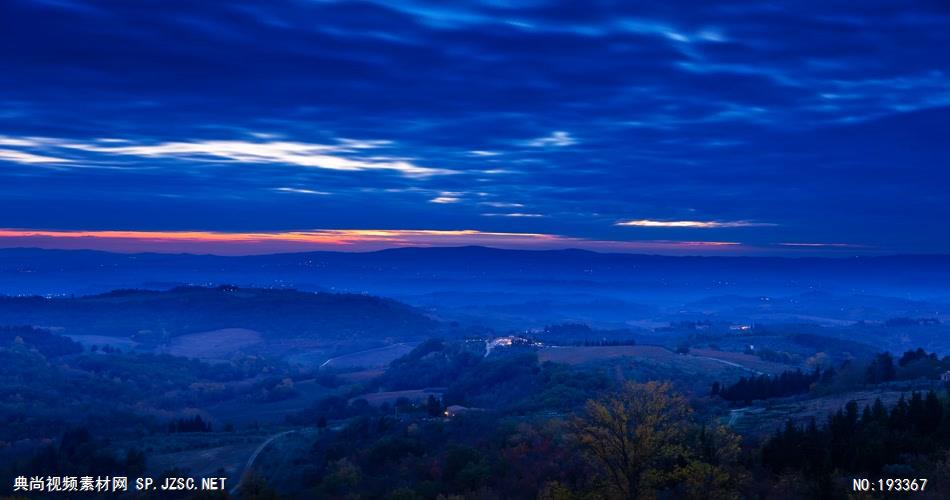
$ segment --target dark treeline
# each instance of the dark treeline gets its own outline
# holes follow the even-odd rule
[[[856,402],[852,401],[832,415],[825,424],[820,426],[813,420],[807,426],[796,426],[790,422],[766,442],[762,450],[762,463],[775,472],[786,470],[798,471],[819,482],[832,471],[878,474],[889,464],[906,463],[911,456],[925,457],[950,447],[950,414],[934,392],[930,391],[924,396],[915,391],[909,400],[902,397],[889,411],[879,399],[860,411]]]
[[[865,383],[874,384],[899,380],[930,379],[938,379],[942,373],[950,368],[950,357],[940,358],[934,353],[928,353],[921,348],[914,350],[907,351],[895,362],[894,356],[887,352],[879,353],[872,359],[867,368],[865,378]]]
[[[713,384],[712,393],[719,396],[728,401],[750,402],[754,400],[788,396],[807,392],[813,383],[830,380],[834,375],[834,369],[821,370],[817,368],[813,371],[804,372],[800,370],[786,371],[775,377],[765,374],[753,377],[742,377],[734,384],[723,387],[718,383]]]
[[[107,451],[109,443],[105,439],[96,438],[85,428],[79,427],[65,431],[58,443],[45,446],[39,450],[32,456],[23,460],[10,471],[4,471],[9,478],[24,473],[32,476],[43,475],[101,476],[124,475],[132,477],[144,474],[146,458],[144,453],[137,449],[129,449],[120,454],[114,454]]]
[[[169,432],[173,433],[190,432],[212,432],[212,424],[204,420],[199,414],[192,418],[187,418],[177,419],[169,423],[168,428]]]
[[[950,365],[950,358],[941,359],[936,355],[919,348],[914,350],[907,351],[895,361],[895,356],[888,352],[882,352],[875,355],[864,365],[847,361],[839,367],[842,372],[857,369],[862,370],[861,379],[853,388],[857,388],[861,383],[873,385],[896,381],[923,379],[937,380]],[[836,376],[835,367],[822,370],[817,368],[813,371],[805,372],[798,370],[784,372],[778,376],[763,375],[741,378],[732,385],[724,386],[718,383],[713,384],[711,392],[728,401],[742,402],[788,396],[807,392],[816,384],[829,384]]]
[[[84,350],[81,345],[67,337],[51,333],[49,330],[36,328],[29,326],[0,326],[0,344],[6,344],[10,343],[23,345],[33,349],[47,357],[55,357],[80,353]]]
[[[919,348],[911,351],[906,351],[901,357],[898,362],[900,367],[905,367],[913,363],[923,361],[936,362],[940,361],[935,353],[927,353],[923,348]]]

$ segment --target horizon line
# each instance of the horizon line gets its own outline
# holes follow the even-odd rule
[[[0,252],[15,251],[60,252],[72,253],[87,252],[121,256],[150,255],[160,255],[192,257],[249,258],[257,257],[288,256],[315,254],[344,254],[363,255],[394,251],[429,250],[450,250],[479,249],[503,252],[535,253],[580,252],[597,255],[612,256],[677,258],[750,259],[781,259],[786,260],[817,259],[840,260],[858,258],[892,258],[896,257],[919,258],[950,258],[950,253],[924,253],[902,252],[871,254],[827,254],[823,255],[807,254],[722,254],[718,255],[700,254],[669,254],[638,252],[605,251],[575,247],[551,248],[506,248],[487,245],[416,245],[396,246],[374,249],[356,249],[346,250],[320,249],[297,251],[281,251],[265,253],[252,253],[240,254],[226,253],[148,250],[142,251],[132,250],[128,251],[92,248],[55,248],[35,246],[0,246]]]
[[[837,242],[790,242],[750,243],[737,241],[657,239],[623,240],[598,239],[549,233],[485,231],[474,229],[322,229],[246,232],[233,232],[198,230],[159,231],[139,230],[81,230],[0,228],[0,246],[72,250],[96,250],[120,253],[176,253],[222,255],[259,255],[324,251],[368,252],[393,248],[420,247],[456,247],[475,246],[513,250],[561,250],[574,249],[605,253],[676,255],[815,255],[827,253],[833,255],[881,254],[881,249],[856,244]]]

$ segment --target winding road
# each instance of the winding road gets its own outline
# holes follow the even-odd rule
[[[283,436],[298,432],[298,430],[288,430],[272,435],[257,447],[248,459],[240,476],[240,480],[238,482],[229,492],[230,495],[236,495],[244,481],[246,477],[252,469],[254,463],[259,454],[273,441]]]

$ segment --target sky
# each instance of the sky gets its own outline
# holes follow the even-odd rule
[[[940,1],[655,2],[565,1],[286,0],[209,2],[179,1],[5,0],[0,12],[0,247],[91,248],[109,250],[242,254],[320,249],[365,250],[408,245],[484,245],[508,248],[583,248],[600,251],[723,255],[836,255],[950,252],[950,139],[950,5]]]

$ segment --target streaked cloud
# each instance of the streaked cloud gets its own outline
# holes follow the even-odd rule
[[[438,196],[429,200],[431,203],[442,204],[448,204],[457,203],[461,200],[464,193],[458,192],[444,191],[440,192]]]
[[[538,218],[545,217],[545,215],[536,213],[531,213],[515,212],[513,213],[483,213],[482,216],[495,217],[502,217],[525,218]]]
[[[564,147],[577,144],[577,140],[568,132],[564,131],[553,131],[550,135],[533,139],[525,142],[525,146],[542,148],[545,147]]]
[[[422,177],[457,173],[448,169],[420,166],[403,159],[376,155],[368,158],[345,154],[358,150],[371,149],[387,145],[388,141],[363,141],[343,140],[338,144],[332,145],[287,141],[273,141],[257,142],[233,140],[206,140],[202,141],[177,141],[146,145],[101,146],[96,144],[76,143],[62,143],[61,147],[102,154],[135,156],[147,158],[171,158],[195,161],[231,161],[245,163],[273,163],[345,171],[390,170],[412,177]]]
[[[321,191],[302,188],[284,187],[279,187],[273,189],[276,191],[281,192],[301,194],[318,195],[329,195],[333,193],[325,191]]]
[[[481,206],[482,205],[488,206],[496,208],[520,208],[525,206],[520,203],[509,202],[491,201],[480,202]]]
[[[448,204],[460,202],[460,198],[456,197],[446,196],[439,196],[430,200],[431,203],[442,204]]]
[[[949,184],[950,74],[944,48],[950,45],[950,13],[933,3],[844,10],[831,3],[769,7],[728,0],[655,10],[630,2],[609,2],[590,7],[564,1],[434,3],[426,0],[352,2],[243,0],[239,2],[190,2],[157,11],[140,2],[104,2],[96,11],[55,9],[33,1],[5,2],[0,45],[19,48],[0,58],[0,74],[29,78],[0,78],[0,210],[15,227],[112,227],[264,231],[298,227],[460,227],[522,233],[557,232],[591,241],[642,237],[743,239],[744,245],[696,245],[696,252],[748,250],[751,243],[791,254],[850,248],[806,246],[809,242],[840,241],[903,252],[950,252],[950,232],[920,230],[950,221]]]
[[[0,161],[6,161],[25,164],[67,163],[71,162],[71,160],[57,157],[36,154],[28,152],[9,149],[0,149]]]
[[[622,221],[615,223],[616,226],[633,227],[696,228],[704,229],[721,228],[762,227],[776,226],[778,224],[748,221],[705,221],[683,220],[659,220],[642,219],[638,220],[632,220]]]

